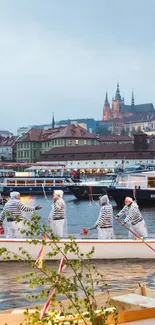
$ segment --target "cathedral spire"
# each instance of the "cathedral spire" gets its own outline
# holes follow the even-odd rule
[[[53,112],[52,123],[52,127],[53,129],[55,125],[54,114]]]
[[[119,86],[119,82],[117,82],[117,86],[115,98],[117,100],[121,100],[121,98]]]
[[[105,103],[105,105],[109,105],[108,96],[107,90],[106,92]]]
[[[131,106],[134,106],[135,104],[134,96],[134,92],[132,91]]]
[[[110,118],[111,112],[110,105],[108,99],[108,93],[106,92],[105,100],[103,110],[103,120],[109,120]]]

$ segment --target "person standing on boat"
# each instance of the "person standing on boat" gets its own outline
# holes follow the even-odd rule
[[[63,194],[64,194],[62,190],[55,190],[53,194],[53,198],[54,202],[53,201],[52,207],[48,220],[51,228],[52,228],[54,235],[61,238],[65,236],[66,229],[66,205],[63,199]]]
[[[77,179],[77,169],[74,169],[72,175],[73,180]]]
[[[125,216],[124,223],[124,224],[129,223],[130,225],[131,230],[132,230],[138,235],[141,237],[145,238],[148,237],[148,233],[146,225],[143,217],[136,202],[130,197],[126,197],[125,200],[125,205],[121,211],[117,214],[116,219],[117,221],[117,219]],[[134,236],[130,231],[129,233],[129,238],[135,237]]]
[[[113,225],[113,208],[111,204],[107,195],[105,195],[99,198],[99,203],[101,207],[99,215],[97,220],[95,224],[92,228],[86,230],[89,232],[89,231],[97,228],[98,232],[98,239],[112,239],[114,238]]]
[[[6,238],[22,238],[23,236],[21,233],[21,231],[23,227],[23,219],[22,212],[33,212],[36,210],[42,209],[41,208],[41,206],[31,207],[27,206],[20,201],[20,193],[15,191],[10,193],[10,198],[6,204],[5,204],[2,212],[0,215],[0,228],[5,218],[6,222]]]

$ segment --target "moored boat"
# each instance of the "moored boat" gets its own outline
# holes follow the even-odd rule
[[[155,204],[155,171],[147,171],[149,172],[134,173],[130,174],[126,173],[121,173],[117,175],[116,181],[112,184],[107,186],[101,182],[92,183],[88,184],[71,184],[69,187],[70,190],[75,197],[80,200],[94,200],[99,198],[99,196],[106,194],[113,199],[114,199],[117,205],[122,205],[126,196],[132,197],[134,199],[142,205]]]
[[[146,172],[129,174],[122,174],[118,175],[116,183],[113,187],[107,189],[109,196],[113,198],[117,204],[118,205],[124,204],[123,203],[126,196],[131,197],[137,201],[138,203],[142,205],[155,204],[155,171],[150,171]]]
[[[155,252],[146,245],[140,240],[121,239],[119,240],[109,240],[87,239],[75,239],[76,243],[77,243],[81,253],[86,254],[91,251],[93,246],[95,250],[92,256],[92,259],[155,259]],[[19,248],[22,248],[28,252],[32,258],[32,260],[36,260],[41,246],[41,242],[37,244],[37,245],[30,240],[22,239],[10,239],[0,238],[0,248],[6,248],[9,252],[10,260],[14,260],[14,254],[21,255]],[[55,244],[50,240],[48,240],[46,245],[45,252],[45,260],[52,260],[50,259],[56,260],[62,257],[61,252],[56,256],[47,256],[52,251],[52,247],[55,247]],[[63,247],[64,243],[68,243],[71,241],[68,239],[62,239],[56,243],[59,247]],[[155,239],[149,239],[145,241],[155,250]],[[76,259],[75,254],[71,252],[67,254],[68,259]],[[4,256],[0,256],[0,261],[4,260]]]
[[[51,193],[55,190],[62,190],[68,194],[68,184],[73,182],[70,175],[64,175],[64,164],[45,164],[37,163],[32,166],[21,172],[13,170],[0,169],[0,193],[4,195],[8,195],[12,191],[18,191],[22,194],[40,194]],[[13,167],[24,167],[23,165],[17,164],[18,165]]]
[[[2,195],[7,195],[12,191],[17,191],[21,193],[22,194],[44,194],[44,190],[47,193],[51,193],[55,190],[59,190],[58,189],[62,190],[66,193],[69,192],[68,189],[68,185],[71,181],[72,184],[72,181],[70,177],[66,178],[66,176],[59,176],[55,177],[12,177],[10,178],[8,177],[1,179],[0,187]]]
[[[96,181],[85,181],[78,183],[70,183],[68,186],[69,191],[78,199],[81,200],[89,200],[91,201],[96,200],[101,196],[105,194],[106,194],[107,189],[114,185],[116,180],[117,175],[114,173],[109,173],[102,179],[104,180]]]

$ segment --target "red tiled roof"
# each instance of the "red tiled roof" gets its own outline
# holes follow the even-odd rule
[[[40,141],[42,135],[43,129],[33,128],[31,129],[26,133],[20,137],[17,141],[17,142],[34,141]]]
[[[41,160],[44,161],[54,161],[61,160],[59,161],[68,160],[81,160],[88,159],[86,160],[99,159],[117,159],[130,158],[128,159],[152,158],[153,160],[155,149],[155,143],[150,143],[148,148],[146,149],[141,150],[137,151],[132,143],[123,143],[121,144],[117,144],[117,147],[115,144],[95,145],[82,146],[60,147],[56,147],[46,152],[41,155]]]
[[[8,146],[12,147],[17,139],[19,137],[15,136],[7,137],[1,137],[0,135],[0,147],[7,146]]]
[[[39,141],[43,141],[47,140],[47,141],[51,139],[52,138],[61,131],[64,127],[60,127],[62,126],[55,128],[50,128],[46,130],[43,130],[41,140]]]
[[[123,143],[119,144],[118,142],[117,146],[114,144],[93,145],[81,146],[73,146],[57,147],[50,149],[46,154],[50,155],[55,154],[62,153],[82,153],[84,152],[89,153],[93,152],[97,153],[112,152],[130,152],[135,151],[134,146],[132,143]],[[155,151],[155,145],[154,143],[150,143],[149,145],[149,149],[144,149],[142,150],[149,151]]]
[[[47,141],[51,139],[64,138],[75,138],[96,139],[96,136],[92,134],[80,126],[75,126],[74,124],[70,124],[64,127],[52,128],[45,130],[43,129],[33,128],[26,133],[18,139],[18,142],[22,142],[29,141],[27,142],[34,141]]]
[[[109,135],[105,136],[99,136],[99,140],[103,142],[106,141],[104,142],[110,141],[108,142],[123,141],[132,141],[133,139],[133,137],[125,135],[117,135],[111,136],[113,135]]]
[[[69,124],[61,130],[60,131],[59,133],[52,137],[54,138],[52,139],[57,138],[79,138],[92,139],[96,139],[96,136],[89,132],[79,125],[75,126],[77,125],[71,124]]]

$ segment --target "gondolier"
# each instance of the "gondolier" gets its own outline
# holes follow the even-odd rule
[[[33,212],[36,210],[42,209],[41,208],[41,206],[31,207],[24,205],[20,200],[20,193],[18,192],[11,192],[10,194],[10,198],[8,201],[5,205],[1,214],[0,215],[0,228],[2,225],[5,218],[6,220],[6,238],[22,238],[23,236],[21,233],[21,231],[23,227],[23,217],[22,212]]]
[[[100,211],[99,216],[95,224],[92,228],[86,230],[89,231],[97,228],[98,232],[98,239],[112,239],[114,238],[113,225],[113,208],[111,204],[107,195],[105,195],[99,198],[99,203],[101,207]]]
[[[148,237],[148,233],[146,225],[143,217],[136,202],[130,197],[126,197],[125,200],[125,205],[121,211],[117,214],[116,219],[120,218],[125,216],[124,223],[124,224],[129,223],[130,225],[131,230],[133,229],[134,232],[141,237],[145,238]],[[129,234],[130,239],[133,235],[130,231]]]
[[[66,228],[66,205],[63,199],[63,191],[61,190],[55,190],[53,194],[53,198],[54,202],[53,201],[52,207],[48,220],[51,228],[52,228],[54,235],[61,238],[65,236]]]

